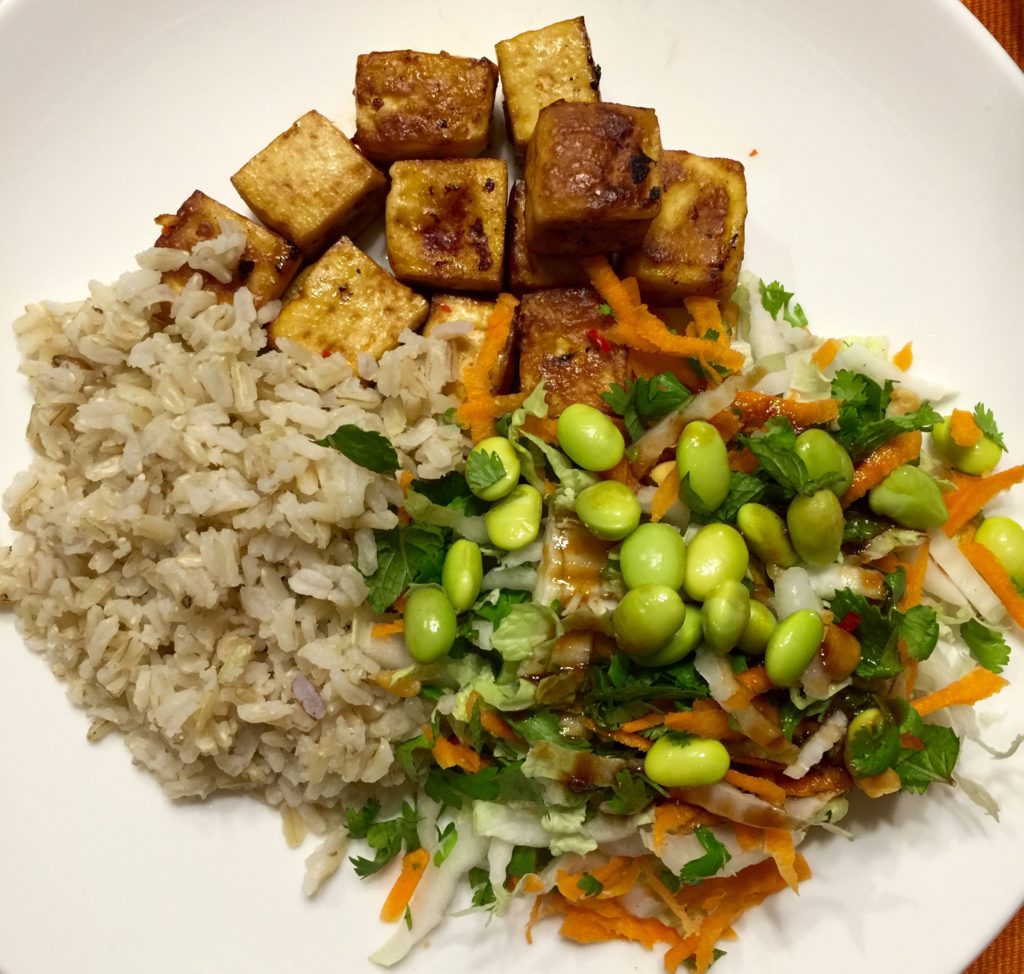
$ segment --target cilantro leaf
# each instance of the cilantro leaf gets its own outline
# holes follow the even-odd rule
[[[376,822],[368,827],[365,838],[376,855],[372,860],[360,857],[350,859],[359,878],[364,878],[381,870],[400,853],[404,844],[407,851],[413,851],[419,847],[417,828],[418,817],[414,807],[405,802],[399,817],[383,822]]]
[[[894,619],[884,615],[877,605],[870,603],[863,596],[853,593],[849,588],[837,591],[831,603],[831,609],[836,618],[842,619],[849,613],[854,613],[860,620],[855,633],[861,644],[861,658],[855,671],[856,675],[866,679],[885,678],[898,675],[902,668],[898,650],[899,618]]]
[[[380,433],[364,429],[352,424],[344,424],[326,437],[316,441],[320,445],[338,450],[355,463],[377,473],[393,475],[400,467],[396,451],[388,439]]]
[[[867,453],[901,432],[929,429],[942,418],[928,402],[916,410],[897,416],[886,416],[894,383],[889,379],[881,386],[866,375],[848,370],[839,370],[832,381],[832,397],[840,402],[836,437],[847,450],[856,455]]]
[[[438,847],[434,855],[434,865],[439,866],[445,861],[454,849],[458,839],[458,833],[454,822],[448,822],[443,831],[435,826],[438,839]]]
[[[474,608],[474,613],[482,618],[487,620],[497,627],[506,616],[510,614],[514,606],[528,601],[530,597],[529,593],[523,591],[501,590],[494,602],[486,601]]]
[[[385,532],[375,532],[378,558],[378,567],[366,580],[369,589],[368,602],[376,614],[386,611],[411,583],[439,582],[446,548],[446,536],[442,528],[417,522],[413,522]]]
[[[583,892],[585,898],[589,898],[597,895],[603,891],[604,887],[602,883],[589,873],[584,873],[577,883],[577,888]]]
[[[599,310],[602,315],[609,316],[613,315],[613,311],[610,305],[606,303],[604,303],[599,306]]]
[[[515,801],[539,802],[542,796],[538,784],[523,775],[519,763],[502,766],[491,766],[473,774],[454,770],[445,771],[438,769],[431,770],[424,785],[424,790],[428,796],[442,804],[460,810],[465,799],[508,802]]]
[[[474,450],[469,454],[466,464],[466,481],[470,489],[475,492],[480,492],[492,486],[502,480],[506,475],[506,470],[502,461],[496,452],[491,452],[484,450]]]
[[[615,384],[600,396],[614,413],[622,417],[630,436],[634,441],[644,434],[646,424],[662,418],[670,412],[686,407],[693,395],[672,372],[665,372],[649,379],[641,378],[627,381],[626,386]]]
[[[615,795],[602,805],[602,810],[611,814],[620,815],[631,815],[637,813],[648,805],[652,798],[652,793],[646,781],[642,776],[634,774],[626,770],[620,770],[616,775],[612,788]]]
[[[912,707],[907,706],[905,716],[900,728],[901,732],[917,738],[923,747],[919,749],[907,747],[901,749],[899,758],[894,766],[900,778],[903,790],[913,793],[923,793],[933,781],[949,782],[959,756],[960,740],[951,728],[925,723]]]
[[[1007,448],[1004,439],[996,423],[993,413],[983,403],[977,403],[973,413],[975,421],[984,435],[1005,452]]]
[[[1010,649],[1001,633],[987,627],[974,618],[963,623],[960,628],[960,633],[972,656],[980,665],[995,673],[1001,673],[1009,659]]]
[[[904,642],[907,654],[914,660],[924,660],[929,658],[937,644],[939,633],[939,625],[935,610],[927,606],[917,605],[903,613],[899,623],[899,638]]]
[[[533,711],[525,718],[518,720],[506,716],[506,720],[511,724],[518,734],[531,743],[538,741],[546,741],[568,749],[581,750],[589,750],[585,742],[567,737],[563,735],[561,721],[557,714],[552,711],[543,709]]]
[[[368,830],[375,820],[380,810],[380,802],[374,798],[368,801],[361,809],[346,809],[346,827],[350,837],[358,839],[365,838]]]
[[[723,844],[719,841],[711,830],[703,826],[698,826],[694,833],[700,844],[705,851],[704,855],[685,864],[679,874],[679,878],[684,885],[696,885],[704,879],[715,875],[730,861],[731,855]]]
[[[857,778],[869,777],[881,774],[895,764],[901,752],[901,740],[899,728],[894,721],[886,719],[876,725],[864,727],[855,734],[850,742],[849,768]]]
[[[489,879],[489,871],[481,867],[472,867],[468,872],[468,879],[473,890],[472,905],[476,907],[484,907],[494,903],[496,899],[493,887]]]
[[[844,527],[843,544],[855,545],[859,546],[866,544],[883,532],[891,526],[882,520],[860,514],[847,512]]]
[[[456,471],[451,471],[438,480],[429,480],[413,479],[411,486],[411,490],[424,496],[431,502],[440,506],[464,510],[475,499],[470,491],[465,478],[462,474]]]
[[[906,585],[906,571],[904,567],[900,566],[895,571],[886,573],[884,577],[884,584],[887,591],[890,605],[896,605],[905,593]]]
[[[794,304],[791,310],[789,305],[794,296],[794,292],[788,292],[779,281],[773,281],[766,285],[763,280],[759,280],[759,288],[762,306],[773,318],[777,318],[780,311],[784,312],[783,317],[792,327],[807,327],[808,320],[800,304]]]
[[[786,491],[791,494],[811,494],[842,479],[841,473],[831,473],[815,478],[811,477],[804,462],[796,451],[796,433],[788,420],[782,417],[774,417],[765,424],[763,431],[749,436],[740,436],[741,444],[747,446],[756,457],[762,470]]]
[[[409,778],[415,778],[417,774],[417,769],[413,755],[418,750],[430,751],[432,746],[425,735],[421,733],[415,737],[398,744],[394,749],[395,760]]]

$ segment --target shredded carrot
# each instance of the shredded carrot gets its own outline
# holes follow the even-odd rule
[[[621,725],[620,730],[629,733],[635,733],[643,731],[662,724],[665,720],[665,715],[660,713],[652,713],[643,717],[625,723]]]
[[[489,733],[498,738],[511,741],[519,739],[519,734],[496,712],[488,708],[480,707],[480,719],[481,727]]]
[[[955,408],[951,414],[950,429],[951,438],[956,445],[962,448],[972,447],[982,439],[983,434],[974,417],[970,412]]]
[[[899,434],[874,450],[856,467],[851,486],[841,499],[842,506],[847,507],[864,496],[896,469],[919,456],[922,445],[922,435],[918,430]]]
[[[429,862],[429,854],[426,849],[420,848],[406,854],[403,858],[400,874],[390,891],[381,909],[380,918],[383,922],[394,923],[402,919]]]
[[[811,361],[819,370],[823,370],[831,364],[842,347],[842,343],[838,339],[830,338],[823,342],[816,350],[811,357]]]
[[[771,804],[780,807],[785,804],[786,794],[783,788],[773,782],[763,778],[730,769],[725,775],[724,780],[735,787],[760,797]]]
[[[903,567],[902,562],[891,552],[875,560],[870,564],[879,571],[887,574],[896,571],[898,568]]]
[[[708,331],[714,330],[719,337],[719,341],[728,339],[723,323],[720,308],[715,298],[701,297],[688,297],[684,299],[684,304],[687,310],[693,318],[698,337],[705,337]]]
[[[733,828],[739,848],[744,851],[762,850],[763,844],[763,831],[752,826],[747,826],[740,823],[733,823]]]
[[[805,797],[835,791],[848,791],[852,786],[852,782],[848,773],[843,768],[827,766],[823,767],[819,766],[798,779],[793,779],[783,776],[777,781],[787,794],[794,797]]]
[[[398,697],[407,698],[418,696],[421,690],[421,682],[410,673],[400,677],[395,676],[396,671],[381,671],[370,678],[376,685]]]
[[[898,607],[902,612],[919,604],[923,594],[924,583],[929,557],[929,543],[927,540],[917,548],[909,559],[902,561],[906,573],[904,593],[899,603]]]
[[[774,859],[780,875],[791,889],[796,891],[799,883],[799,879],[795,867],[796,853],[792,833],[786,829],[765,829],[764,834],[764,851]]]
[[[520,892],[527,894],[539,894],[545,891],[544,883],[536,873],[530,873],[521,878],[519,889]]]
[[[475,443],[494,432],[494,420],[499,414],[491,386],[491,374],[502,351],[508,344],[518,300],[510,294],[500,294],[487,323],[487,334],[476,358],[463,366],[461,379],[466,391],[466,399],[455,414],[460,423],[468,426]]]
[[[403,469],[400,473],[398,478],[400,486],[402,487],[403,491],[407,491],[413,480],[413,474],[409,471]]]
[[[486,766],[486,762],[478,753],[462,743],[450,741],[443,737],[438,737],[434,743],[432,750],[435,761],[443,769],[457,767],[469,773],[474,773],[480,771]]]
[[[561,895],[567,900],[574,903],[586,899],[593,899],[586,890],[580,888],[579,883],[584,875],[588,875],[601,884],[602,888],[595,896],[606,899],[623,895],[634,887],[640,874],[640,862],[638,858],[619,856],[610,859],[605,865],[582,872],[572,872],[565,870],[557,870],[556,887]]]
[[[745,427],[750,428],[760,428],[773,416],[781,416],[789,420],[794,427],[802,428],[829,423],[838,417],[838,402],[833,399],[810,400],[806,401],[760,393],[750,390],[743,390],[737,394],[734,404],[742,415]]]
[[[645,752],[650,749],[652,742],[638,735],[618,730],[607,730],[588,717],[579,717],[580,723],[589,730],[607,739],[612,740],[631,748]]]
[[[950,516],[943,528],[947,536],[952,537],[969,521],[976,515],[998,494],[1024,480],[1024,464],[983,477],[963,477],[953,478],[958,488],[943,496]]]
[[[727,408],[713,416],[708,422],[718,431],[722,438],[727,443],[736,437],[743,427],[743,421],[733,408]]]
[[[736,679],[752,698],[773,688],[763,665],[748,668],[748,669],[736,675]]]
[[[720,740],[733,734],[729,722],[728,714],[719,709],[714,710],[696,710],[676,712],[665,715],[664,724],[671,730],[690,733],[703,738]]]
[[[675,946],[683,939],[674,929],[656,919],[636,917],[615,901],[606,900],[595,904],[568,906],[560,931],[564,938],[584,944],[605,942],[614,939],[623,939],[639,943],[650,950],[659,942]]]
[[[698,377],[692,366],[687,360],[657,352],[648,352],[630,348],[627,357],[627,370],[633,377],[650,378],[668,372],[674,375],[691,391],[698,391],[706,387],[706,381]]]
[[[675,504],[679,497],[680,481],[677,467],[673,465],[668,474],[658,487],[652,500],[651,521],[655,523],[660,522],[671,507]]]
[[[940,709],[955,705],[971,705],[998,692],[1008,685],[1008,680],[982,667],[978,666],[959,679],[941,689],[914,700],[910,703],[920,716],[926,716]]]
[[[404,619],[400,619],[390,622],[374,624],[371,629],[371,637],[375,639],[383,638],[404,632],[405,626]]]
[[[625,456],[615,466],[602,474],[605,479],[615,480],[630,488],[635,493],[640,484],[634,475],[628,460]]]
[[[1012,579],[992,552],[978,542],[971,540],[961,540],[959,548],[1000,600],[1018,626],[1024,627],[1024,599],[1018,591]]]
[[[908,342],[896,353],[892,357],[893,364],[899,369],[904,372],[908,371],[913,362],[913,355],[912,342]]]
[[[709,814],[702,809],[683,803],[664,802],[656,805],[652,834],[655,851],[660,851],[667,835],[678,832],[692,831],[697,825],[702,824],[709,818]]]
[[[523,431],[531,434],[549,443],[555,443],[557,439],[557,422],[554,418],[546,417],[542,418],[530,415],[528,415],[522,427]]]

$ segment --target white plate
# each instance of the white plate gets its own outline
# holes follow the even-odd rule
[[[585,10],[608,99],[657,107],[666,146],[740,158],[747,167],[750,201],[747,266],[794,289],[822,334],[887,333],[898,343],[915,340],[915,369],[989,403],[1024,457],[1024,422],[1018,404],[1024,345],[1019,298],[1024,246],[1024,76],[956,0],[834,0],[516,4],[420,3],[223,2],[0,0],[0,319],[9,323],[27,301],[80,298],[89,277],[112,278],[156,236],[151,217],[174,208],[196,187],[237,206],[228,175],[296,117],[314,105],[352,131],[354,58],[362,51],[408,47],[490,56],[494,40]],[[115,739],[88,746],[85,722],[40,660],[27,653],[5,616],[0,661],[0,795],[0,968],[4,974],[372,970],[364,956],[386,936],[374,918],[383,894],[380,882],[363,890],[348,870],[310,904],[301,897],[302,856],[285,848],[277,817],[255,802],[233,798],[173,807]],[[989,786],[1004,810],[998,825],[950,789],[855,809],[856,842],[815,841],[808,852],[815,875],[798,897],[783,893],[744,919],[720,972],[957,972],[984,946],[1024,897],[1024,755],[996,764],[969,746],[962,766]],[[594,971],[659,971],[661,958],[632,947],[570,948],[545,926],[528,952],[519,925],[453,920],[407,966],[418,971],[579,963]],[[26,462],[27,399],[7,325],[2,329],[3,483]],[[1003,744],[1024,726],[1024,650],[1008,671],[1018,682],[989,705],[992,740]]]

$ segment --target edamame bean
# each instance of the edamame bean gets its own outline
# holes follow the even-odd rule
[[[427,585],[413,589],[407,597],[404,610],[405,629],[404,633],[406,646],[413,659],[421,663],[431,663],[445,656],[451,649],[456,637],[457,627],[456,613],[442,588],[436,585]]]
[[[749,553],[740,533],[729,525],[714,523],[703,526],[688,545],[684,575],[684,589],[691,599],[702,602],[715,586],[729,579],[740,581],[745,574],[749,563]]]
[[[719,654],[724,654],[736,646],[750,618],[751,602],[749,592],[741,582],[729,579],[716,586],[708,595],[703,605],[702,620],[705,641],[710,649]]]
[[[496,436],[485,438],[472,449],[466,463],[475,455],[496,454],[506,473],[497,481],[484,488],[477,488],[467,480],[471,493],[485,501],[496,501],[510,494],[519,481],[521,470],[520,461],[515,448],[509,440],[503,437]]]
[[[825,430],[814,428],[803,431],[796,439],[795,446],[796,453],[803,461],[811,477],[817,478],[830,474],[838,474],[843,478],[829,487],[837,496],[842,496],[849,488],[852,483],[854,472],[852,460],[846,450]]]
[[[848,726],[846,740],[844,747],[844,760],[848,767],[852,764],[853,748],[852,743],[857,735],[863,731],[873,732],[881,727],[885,721],[885,716],[880,708],[873,707],[862,711],[853,718]]]
[[[481,550],[476,543],[467,539],[458,539],[451,546],[445,556],[442,571],[442,586],[456,613],[463,612],[472,606],[480,592],[483,574]]]
[[[737,525],[745,538],[749,547],[760,560],[767,565],[773,564],[788,568],[798,564],[799,559],[789,540],[783,519],[771,509],[759,503],[748,503],[741,506],[737,514]]]
[[[677,591],[666,586],[650,584],[637,587],[628,591],[614,611],[612,620],[618,645],[623,652],[639,658],[653,653],[663,648],[683,624],[686,612],[685,606]]]
[[[748,655],[763,655],[769,639],[777,624],[776,618],[769,607],[762,602],[752,599],[750,603],[750,612],[748,621],[737,643],[737,649]]]
[[[666,645],[652,654],[635,660],[642,666],[652,668],[670,666],[687,656],[699,646],[703,639],[702,610],[700,605],[690,603],[685,605],[685,615],[683,623]]]
[[[642,525],[626,538],[620,549],[620,567],[626,586],[631,589],[644,584],[662,584],[677,590],[682,586],[685,569],[686,547],[680,532],[670,525],[662,523],[648,523]]]
[[[644,772],[650,780],[661,787],[672,788],[698,787],[716,783],[724,778],[730,767],[730,756],[723,744],[716,740],[694,737],[682,738],[671,733],[658,738],[647,752],[644,763]]]
[[[1019,585],[1024,585],[1024,528],[1013,519],[1002,516],[993,516],[985,519],[976,532],[975,539],[992,553],[1015,582]]]
[[[633,492],[623,483],[612,480],[605,480],[586,488],[576,498],[576,513],[585,526],[597,537],[609,541],[621,540],[638,528],[641,514],[639,502]]]
[[[812,565],[825,565],[834,561],[841,550],[844,527],[843,511],[839,500],[831,490],[824,488],[809,496],[798,495],[789,504],[786,519],[791,541],[796,551],[802,560]]]
[[[765,652],[765,665],[768,678],[775,687],[795,687],[818,651],[824,635],[824,625],[819,614],[813,610],[802,609],[792,613],[779,622],[769,638]]]
[[[623,458],[625,447],[623,435],[608,416],[592,406],[580,403],[575,403],[566,408],[557,419],[556,432],[560,446],[573,462],[585,470],[598,472],[608,470],[616,466]]]
[[[918,467],[907,464],[899,467],[868,493],[869,506],[874,513],[887,517],[901,526],[921,531],[927,531],[941,526],[949,517],[940,489],[934,479]]]
[[[933,447],[938,456],[948,465],[961,472],[972,475],[983,475],[992,471],[1000,461],[1002,454],[1001,448],[987,436],[983,436],[977,443],[969,447],[958,446],[952,438],[951,429],[951,418],[946,418],[934,426],[931,434]]]
[[[505,550],[517,550],[532,542],[538,535],[542,513],[543,503],[540,493],[530,485],[522,484],[515,487],[511,493],[492,507],[484,516],[485,528],[492,544]]]
[[[714,510],[722,504],[728,493],[730,482],[730,473],[727,450],[724,441],[716,428],[709,423],[700,420],[687,423],[678,442],[676,456],[679,476],[686,486],[707,509]]]

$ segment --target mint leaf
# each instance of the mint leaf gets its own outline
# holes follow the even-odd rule
[[[337,450],[357,464],[377,473],[393,475],[399,468],[399,461],[395,449],[386,437],[375,431],[364,430],[352,424],[344,424],[326,437],[316,441],[319,445]]]
[[[703,826],[699,826],[695,829],[694,834],[705,851],[704,855],[685,864],[679,874],[679,878],[682,883],[688,885],[695,885],[719,872],[732,857],[723,844],[719,841],[711,830]]]
[[[745,504],[759,501],[763,496],[766,490],[766,483],[754,475],[738,471],[730,471],[730,477],[729,490],[725,500],[710,517],[711,520],[724,523],[734,523],[739,509]]]
[[[470,452],[466,464],[466,481],[471,491],[480,492],[502,480],[506,475],[506,470],[502,461],[496,452],[489,452],[484,450]]]
[[[762,432],[738,438],[741,444],[747,446],[756,457],[762,470],[789,494],[811,494],[842,479],[842,475],[837,472],[815,478],[811,477],[803,460],[796,452],[796,433],[788,420],[782,417],[773,417],[765,425]]]
[[[922,793],[935,781],[949,782],[959,756],[960,742],[954,731],[949,728],[922,722],[916,732],[911,731],[924,745],[923,750],[903,748],[895,767],[904,790],[913,793]]]
[[[378,567],[366,580],[369,589],[368,600],[371,607],[378,614],[387,610],[410,584],[436,582],[440,580],[446,545],[446,534],[441,528],[417,522],[413,522],[385,532],[375,532],[378,557]]]
[[[995,421],[993,413],[982,403],[977,403],[973,415],[976,423],[984,435],[998,446],[1004,452],[1007,448],[1004,439]]]
[[[630,436],[634,441],[644,434],[646,424],[662,418],[670,412],[686,407],[693,395],[672,372],[665,372],[649,379],[641,378],[627,381],[625,386],[615,384],[606,392],[602,393],[601,397],[614,413],[622,417]]]
[[[763,280],[759,280],[759,288],[762,306],[773,318],[777,318],[780,311],[782,311],[784,320],[794,327],[807,327],[808,320],[800,304],[794,304],[791,310],[789,304],[794,296],[794,292],[788,292],[779,281],[774,281],[766,285]]]
[[[584,873],[577,883],[577,888],[584,893],[584,898],[594,897],[603,891],[604,887],[602,883],[589,873]]]
[[[997,674],[1002,672],[1009,659],[1010,649],[1001,633],[987,627],[974,618],[960,625],[960,634],[974,659],[982,666]]]
[[[899,638],[903,640],[907,653],[911,658],[919,661],[927,659],[935,649],[939,634],[939,625],[935,610],[927,606],[917,605],[903,613],[899,625]]]

